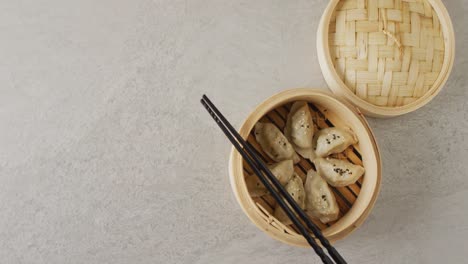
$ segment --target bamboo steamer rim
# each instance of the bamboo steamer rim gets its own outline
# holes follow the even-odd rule
[[[365,114],[373,117],[384,118],[392,117],[402,115],[416,110],[422,107],[431,101],[441,90],[448,79],[454,63],[455,53],[455,37],[452,23],[447,10],[441,0],[427,0],[435,11],[439,19],[443,34],[445,48],[444,57],[444,61],[440,73],[432,86],[423,96],[408,104],[401,106],[387,107],[389,106],[378,106],[360,98],[350,90],[337,73],[330,56],[330,52],[328,35],[330,21],[337,5],[341,0],[331,0],[325,10],[320,21],[317,33],[317,48],[319,64],[325,79],[331,90],[337,95],[350,102],[361,110]]]
[[[380,191],[381,173],[381,158],[375,138],[367,122],[360,112],[346,102],[338,99],[331,93],[316,89],[291,89],[276,94],[266,100],[256,107],[246,119],[240,129],[239,132],[242,137],[246,138],[255,124],[261,117],[279,106],[293,101],[310,99],[307,101],[322,100],[327,101],[341,111],[346,111],[349,116],[356,123],[352,126],[359,126],[359,147],[364,146],[362,156],[366,156],[366,160],[363,159],[366,175],[363,182],[361,191],[354,204],[347,213],[333,225],[323,230],[323,234],[332,242],[342,239],[351,233],[361,225],[368,216],[374,205]],[[251,198],[245,183],[242,159],[241,155],[233,148],[230,156],[229,167],[230,183],[236,198],[244,212],[253,223],[259,228],[275,239],[291,245],[303,247],[308,247],[306,240],[301,236],[297,234],[288,234],[281,230],[281,223],[277,229],[272,224],[273,220],[267,217]],[[369,144],[366,146],[362,145],[365,143]],[[368,167],[373,167],[368,171]],[[335,111],[334,107],[331,111]]]

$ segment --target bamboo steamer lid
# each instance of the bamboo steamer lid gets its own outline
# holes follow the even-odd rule
[[[294,89],[284,91],[272,96],[256,107],[243,123],[239,131],[240,135],[254,146],[267,162],[271,162],[256,141],[252,131],[257,121],[270,122],[283,131],[287,114],[292,103],[299,100],[308,102],[314,123],[318,130],[329,126],[348,127],[354,131],[359,139],[358,144],[352,146],[335,158],[346,159],[355,164],[359,164],[365,168],[366,172],[356,183],[346,187],[332,188],[340,209],[339,219],[328,224],[324,224],[317,220],[312,219],[331,242],[342,239],[358,228],[368,216],[374,205],[380,189],[381,175],[381,163],[380,156],[376,141],[370,128],[362,114],[354,107],[345,101],[339,99],[331,93],[313,89]],[[275,206],[275,201],[271,196],[267,195],[260,197],[252,197],[246,185],[246,177],[251,177],[252,171],[244,162],[240,154],[233,148],[230,158],[229,165],[230,183],[236,198],[244,212],[257,227],[272,237],[287,244],[304,247],[308,247],[308,243],[295,229],[294,225],[285,225],[274,217],[273,211]],[[312,163],[302,157],[300,162],[295,165],[295,173],[304,180],[308,170],[313,168]]]
[[[436,96],[447,80],[454,62],[455,44],[453,27],[447,11],[440,0],[331,0],[322,17],[317,34],[317,42],[318,58],[325,80],[334,93],[345,98],[360,109],[365,114],[376,117],[389,117],[401,115],[415,110],[425,105]]]

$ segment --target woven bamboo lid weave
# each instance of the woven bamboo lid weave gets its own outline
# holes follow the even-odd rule
[[[332,90],[354,104],[366,114],[381,117],[401,115],[417,109],[429,102],[440,90],[447,79],[454,61],[454,35],[452,25],[447,12],[440,0],[335,0],[330,2],[322,18],[319,28],[317,42],[319,60],[325,79]]]

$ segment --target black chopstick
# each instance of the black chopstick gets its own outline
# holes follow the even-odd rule
[[[274,189],[272,185],[268,181],[262,174],[254,162],[241,146],[224,126],[215,114],[206,103],[203,99],[201,101],[210,114],[224,133],[246,161],[251,167],[260,180],[271,193],[275,199],[288,216],[292,221],[298,228],[301,233],[306,239],[318,256],[322,259],[323,263],[329,264],[333,264],[330,258],[326,255],[322,249],[315,241],[313,237],[309,234],[307,230],[294,215],[290,208]]]
[[[255,161],[260,168],[260,170],[264,172],[268,178],[280,192],[288,202],[292,206],[294,210],[306,224],[307,226],[319,240],[326,249],[335,262],[341,264],[346,262],[343,258],[338,252],[329,242],[323,235],[320,230],[309,218],[306,214],[299,206],[284,188],[273,174],[269,170],[263,161],[258,157],[262,156],[250,144],[243,139],[226,119],[209,99],[206,95],[203,95],[202,100],[204,100],[212,110],[227,127],[229,131],[233,134],[237,141],[241,143],[247,152]]]
[[[314,234],[326,248],[336,263],[347,263],[330,244],[328,240],[323,236],[321,232],[302,210],[268,169],[263,161],[259,158],[258,153],[251,145],[244,140],[224,117],[209,99],[204,95],[201,101],[231,142],[247,162],[251,166],[255,173],[284,210],[293,222],[299,229],[303,235],[316,252],[322,259],[323,263],[332,263],[315,241],[310,235],[302,224],[291,211],[290,209],[272,187],[270,183],[266,180],[260,171],[263,171],[270,180],[284,197],[298,215],[303,219]]]

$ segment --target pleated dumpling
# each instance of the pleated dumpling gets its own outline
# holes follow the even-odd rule
[[[268,167],[272,173],[279,181],[283,186],[289,182],[293,176],[294,172],[294,166],[292,160],[286,160],[274,164],[268,165]],[[259,197],[264,195],[268,193],[268,191],[263,184],[256,175],[248,175],[245,181],[251,197]]]
[[[294,165],[292,160],[286,160],[274,164],[268,165],[268,167],[274,176],[278,179],[280,183],[284,186],[291,180],[294,174]]]
[[[256,140],[260,145],[265,153],[272,159],[277,162],[285,160],[292,159],[295,164],[300,161],[299,157],[290,143],[280,130],[274,125],[270,123],[264,123],[258,122],[255,126],[255,134]]]
[[[319,130],[315,135],[314,139],[314,143],[315,153],[317,157],[325,157],[331,154],[339,153],[344,151],[348,147],[353,144],[356,144],[358,141],[357,137],[351,129],[345,128],[330,127]]]
[[[303,183],[300,177],[296,174],[294,174],[292,178],[287,184],[285,187],[286,190],[298,204],[303,210],[305,207],[305,193]],[[278,205],[277,205],[274,212],[274,217],[283,223],[283,224],[288,225],[292,224],[292,222],[282,208]]]
[[[354,183],[364,174],[365,170],[362,166],[356,165],[344,160],[337,159],[331,158],[319,158],[314,160],[315,165],[317,169],[318,174],[322,176],[330,185],[337,187],[341,187],[349,185]]]
[[[268,191],[258,177],[254,174],[250,175],[247,175],[245,179],[246,185],[249,192],[250,196],[254,198],[256,197],[260,197],[267,194],[269,192]]]
[[[292,145],[296,151],[298,153],[305,158],[310,158],[313,151],[312,148],[312,144],[314,129],[312,118],[307,102],[303,101],[298,101],[293,104],[289,113],[287,119],[286,125],[284,131],[286,137]]]
[[[315,219],[319,219],[322,223],[326,223],[337,220],[339,212],[339,208],[334,195],[332,191],[325,180],[313,170],[308,170],[306,181],[304,186],[306,197],[306,213]]]

